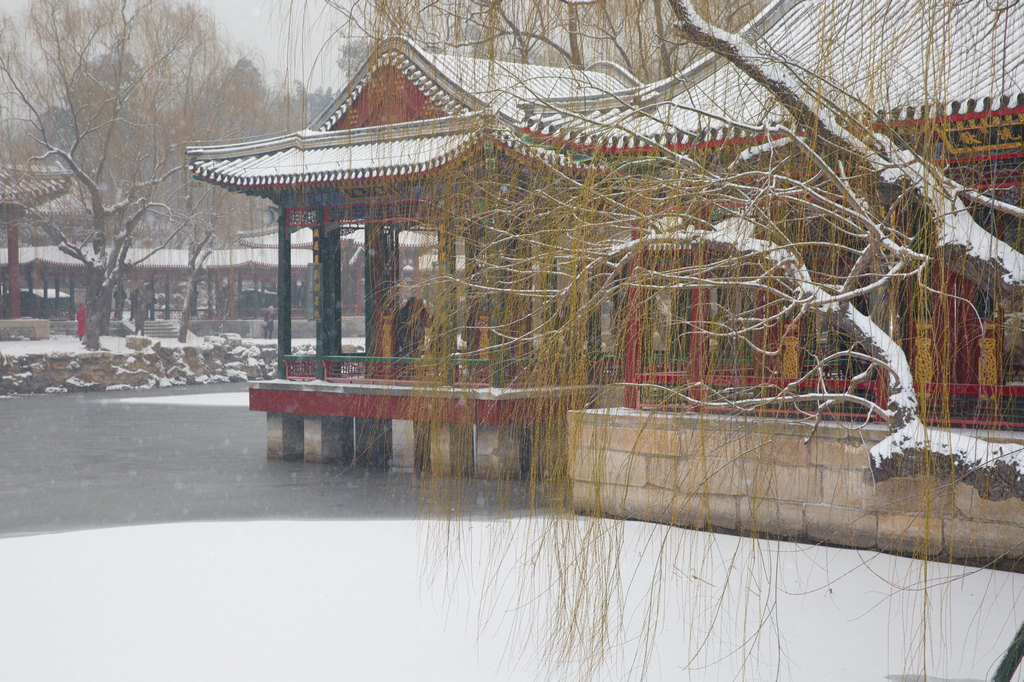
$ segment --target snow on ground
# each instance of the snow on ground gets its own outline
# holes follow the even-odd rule
[[[0,670],[11,680],[445,680],[565,680],[545,669],[545,652],[535,640],[523,643],[517,615],[534,622],[533,634],[567,631],[544,615],[549,602],[574,591],[552,581],[567,568],[554,569],[547,551],[555,537],[578,565],[622,541],[618,570],[609,607],[615,638],[605,649],[615,661],[583,679],[623,680],[640,674],[635,657],[642,639],[646,589],[659,568],[670,578],[656,603],[658,628],[645,680],[861,680],[916,679],[927,654],[929,679],[987,679],[1024,615],[1024,576],[920,562],[871,553],[755,541],[634,522],[617,523],[578,518],[553,529],[544,519],[464,523],[452,528],[437,520],[211,523],[119,528],[0,540]],[[659,541],[667,536],[670,561],[658,564]],[[447,536],[460,539],[445,558],[440,541]]]
[[[76,355],[88,352],[77,336],[53,335],[46,339],[36,340],[0,341],[0,355],[17,356],[39,354],[61,354]],[[100,350],[118,353],[129,352],[124,337],[114,336],[100,336]],[[181,343],[172,338],[153,338],[153,342],[159,342],[163,347],[176,348],[191,345],[195,346],[204,344],[204,338],[193,335],[187,342]],[[310,346],[315,347],[315,339],[299,338],[293,340],[293,346],[297,348]],[[276,345],[276,339],[244,338],[246,342],[258,345]],[[363,336],[342,339],[346,343],[361,346],[364,342]]]
[[[11,356],[18,356],[38,354],[76,354],[88,352],[82,343],[76,336],[60,335],[53,335],[46,339],[33,340],[0,341],[0,354]],[[100,336],[100,344],[102,349],[116,352],[125,352],[126,348],[124,338],[113,336]]]

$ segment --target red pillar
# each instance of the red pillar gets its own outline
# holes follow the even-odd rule
[[[636,385],[638,378],[640,346],[640,293],[637,286],[630,284],[627,293],[626,340],[624,351],[623,372],[623,380],[626,385],[624,389],[624,406],[628,408],[639,408],[640,402],[640,388]],[[636,259],[630,269],[630,276],[643,256],[642,245],[638,245]],[[635,240],[639,240],[641,235],[640,229],[634,229],[631,236]]]
[[[11,222],[8,226],[8,267],[7,272],[9,299],[7,315],[11,319],[21,317],[20,296],[20,278],[18,238],[19,234],[17,223]]]
[[[692,291],[690,314],[691,327],[689,344],[690,358],[689,374],[691,382],[703,384],[706,380],[708,338],[705,332],[709,310],[710,296],[706,287],[697,287]],[[706,264],[706,253],[704,247],[698,247],[693,256],[695,266],[700,267]],[[694,399],[700,401],[705,400],[705,391],[703,385],[695,386],[691,394]]]

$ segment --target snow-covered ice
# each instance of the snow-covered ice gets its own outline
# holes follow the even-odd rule
[[[445,680],[564,680],[546,670],[544,649],[534,640],[523,641],[514,616],[533,619],[535,635],[558,625],[538,614],[563,594],[544,546],[555,538],[550,524],[537,520],[463,523],[451,530],[438,521],[249,522],[146,526],[0,539],[0,668],[10,680]],[[646,608],[643,597],[657,568],[667,570],[666,590],[656,602],[658,627],[646,680],[886,680],[919,673],[927,655],[929,678],[987,679],[1024,615],[1020,596],[1024,576],[858,552],[705,534],[642,523],[574,519],[558,539],[565,547],[588,537],[594,544],[577,546],[593,558],[621,532],[621,555],[612,596],[623,594],[623,608],[610,603],[614,639],[606,651],[614,660],[588,679],[623,680],[639,674],[636,657]],[[439,539],[458,536],[456,551],[443,558]],[[667,532],[670,561],[659,565],[656,551]]]

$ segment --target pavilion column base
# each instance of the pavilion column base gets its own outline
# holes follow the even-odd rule
[[[459,475],[472,475],[474,463],[474,439],[473,424],[435,424],[431,429],[429,444],[429,456],[430,468],[438,472],[443,472]]]
[[[567,460],[565,456],[567,441],[567,425],[564,415],[555,419],[526,426],[523,435],[527,455],[522,474],[524,478],[529,477],[546,478],[552,475],[567,475]]]
[[[395,419],[392,423],[392,454],[391,465],[392,471],[407,473],[423,471],[429,449],[428,443],[430,423]]]
[[[517,425],[478,425],[476,436],[476,454],[474,464],[474,474],[480,477],[503,478],[518,478],[529,471],[529,442],[524,440],[524,427]]]
[[[353,424],[354,419],[345,417],[307,416],[304,419],[304,462],[309,463],[324,463],[339,462],[343,464],[351,463],[354,457]]]
[[[267,458],[271,460],[295,460],[303,458],[304,444],[304,418],[299,415],[267,412]]]
[[[384,419],[354,418],[355,444],[354,463],[371,469],[386,470],[391,466],[393,438],[392,420]]]

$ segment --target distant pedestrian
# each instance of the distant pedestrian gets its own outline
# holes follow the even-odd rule
[[[130,310],[131,318],[134,323],[136,335],[142,335],[144,331],[144,321],[145,313],[142,293],[136,289],[130,293]]]
[[[76,314],[77,326],[77,334],[80,341],[83,339],[85,332],[86,312],[85,307],[85,302],[79,303],[79,308]]]
[[[266,311],[264,317],[264,339],[272,339],[274,332],[274,321],[276,318],[276,313],[273,306],[269,306]]]

